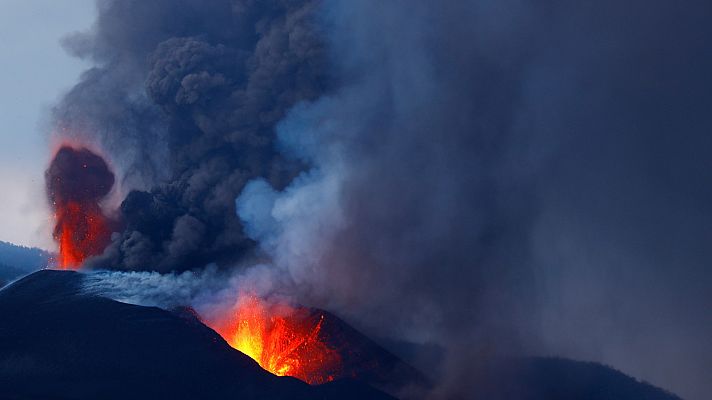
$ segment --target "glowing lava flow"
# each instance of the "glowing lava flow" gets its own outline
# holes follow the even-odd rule
[[[228,318],[211,325],[231,346],[256,360],[266,370],[278,376],[291,376],[311,384],[319,384],[331,381],[339,374],[341,366],[341,358],[338,352],[326,344],[320,337],[324,316],[311,314],[305,309],[295,308],[282,304],[270,304],[253,295],[242,297]]]

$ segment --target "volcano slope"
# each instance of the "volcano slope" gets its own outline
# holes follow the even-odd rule
[[[157,308],[131,305],[84,293],[81,289],[82,275],[76,272],[43,270],[30,275],[0,290],[0,399],[104,399],[149,398],[193,399],[208,398],[273,399],[391,399],[386,395],[365,385],[348,380],[319,386],[310,386],[293,378],[275,376],[263,370],[250,358],[231,348],[221,337],[198,321]]]
[[[25,277],[0,290],[0,399],[137,399],[150,398],[193,399],[216,398],[264,399],[393,399],[387,395],[363,383],[350,380],[339,380],[319,386],[310,386],[294,378],[275,376],[263,370],[249,357],[231,348],[220,336],[189,313],[174,313],[157,308],[126,304],[88,293],[82,289],[83,274],[71,271],[42,270]],[[559,359],[529,358],[492,362],[483,370],[474,371],[460,380],[460,390],[474,395],[464,396],[492,400],[680,400],[680,398],[600,364]],[[360,380],[382,387],[389,386],[384,377],[398,381],[399,374],[380,374],[389,363],[374,369],[368,359],[375,357],[383,360],[382,352],[374,352],[375,345],[334,316],[325,329],[331,332],[330,341],[348,341],[345,346],[357,349],[348,359],[350,374],[361,375]]]

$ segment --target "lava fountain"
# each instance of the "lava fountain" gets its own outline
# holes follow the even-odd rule
[[[240,296],[236,305],[224,316],[208,323],[234,348],[249,356],[259,363],[262,368],[276,375],[294,377],[311,384],[319,384],[334,380],[341,372],[341,359],[339,352],[329,346],[322,338],[322,325],[324,321],[324,315],[314,314],[307,309],[299,307],[293,307],[285,304],[268,302],[254,295]]]
[[[110,221],[103,212],[99,203],[110,192],[115,180],[114,175],[102,157],[88,149],[65,144],[59,148],[45,173],[46,189],[50,205],[54,212],[55,225],[53,236],[59,247],[57,264],[60,269],[78,269],[86,258],[100,254],[110,241]]]

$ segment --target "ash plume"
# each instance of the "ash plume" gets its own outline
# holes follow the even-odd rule
[[[234,210],[234,200],[248,180],[257,176],[264,177],[277,187],[282,187],[302,168],[298,163],[286,161],[273,147],[273,125],[297,102],[316,98],[326,86],[322,44],[312,23],[316,2],[264,1],[219,1],[208,4],[197,0],[163,1],[100,1],[98,21],[92,31],[73,35],[64,40],[66,47],[76,55],[94,61],[96,65],[82,75],[81,81],[65,96],[54,112],[60,134],[100,143],[120,165],[123,186],[131,189],[120,206],[119,213],[125,227],[101,256],[86,263],[107,268],[137,270],[179,271],[212,263],[225,265],[235,261],[254,245],[244,234]]]
[[[59,245],[58,267],[63,268],[75,268],[87,257],[101,254],[109,240],[113,223],[105,215],[100,203],[105,199],[114,186],[115,176],[103,158],[90,150],[63,145],[59,148],[45,173],[46,193],[56,221],[53,236]]]
[[[337,312],[370,334],[443,346],[446,360],[438,395],[444,398],[466,397],[473,360],[487,360],[490,354],[546,354],[601,361],[694,399],[703,399],[712,389],[705,373],[712,368],[709,308],[712,210],[711,121],[706,115],[712,100],[709,6],[702,2],[633,1],[624,4],[607,0],[591,5],[553,1],[531,4],[514,0],[445,2],[415,1],[155,1],[99,1],[99,17],[93,31],[70,37],[65,44],[75,54],[96,62],[54,110],[61,134],[101,143],[119,166],[121,180],[132,189],[118,209],[125,227],[101,256],[89,260],[89,267],[178,273],[216,262],[220,269],[242,269],[258,258],[254,279],[293,294],[300,302]]]
[[[100,156],[85,148],[76,149],[69,146],[62,146],[56,153],[45,174],[46,188],[50,203],[54,205],[64,205],[73,201],[84,203],[88,202],[98,204],[104,197],[108,195],[114,184],[115,177],[104,160]]]

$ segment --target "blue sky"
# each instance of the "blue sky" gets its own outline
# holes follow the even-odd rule
[[[86,65],[82,61],[72,58],[64,52],[59,40],[68,33],[87,29],[91,26],[95,10],[93,0],[0,0],[0,63],[2,70],[0,78],[0,181],[3,192],[0,196],[0,240],[21,244],[49,248],[53,246],[50,235],[49,213],[44,202],[43,181],[43,171],[47,164],[48,152],[47,136],[51,128],[48,121],[49,109],[62,92],[70,88]]]

